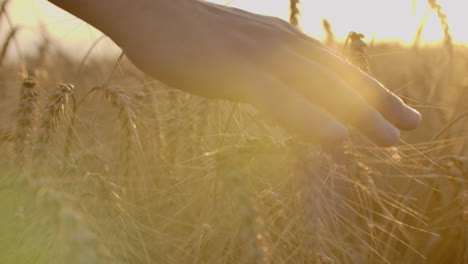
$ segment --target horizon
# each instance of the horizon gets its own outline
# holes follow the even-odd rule
[[[422,38],[424,44],[438,44],[443,38],[443,31],[439,20],[435,11],[430,9],[426,1],[416,1],[398,0],[384,3],[370,0],[357,0],[352,2],[335,0],[319,3],[302,1],[302,10],[301,25],[305,33],[323,41],[324,35],[321,21],[326,18],[331,24],[338,41],[343,41],[350,31],[362,32],[368,40],[372,39],[378,42],[397,42],[404,45],[411,44],[418,28],[423,20],[427,20]],[[45,0],[16,0],[9,3],[8,10],[15,25],[25,25],[29,30],[20,32],[19,37],[23,45],[21,49],[27,50],[36,45],[38,40],[37,33],[42,23],[50,34],[59,43],[70,50],[89,47],[102,33]],[[259,0],[254,2],[247,0],[232,0],[231,6],[259,14],[275,16],[287,20],[289,11],[289,0]],[[455,44],[468,45],[468,34],[464,33],[468,23],[464,18],[462,10],[468,10],[468,3],[452,1],[441,3],[447,15],[452,34]],[[102,54],[118,52],[119,48],[114,45],[111,40],[107,39],[98,46],[96,52]],[[227,0],[212,0],[211,2],[222,4]],[[4,36],[7,31],[3,22],[2,31]]]

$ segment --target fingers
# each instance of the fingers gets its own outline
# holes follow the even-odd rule
[[[327,113],[293,90],[287,87],[280,81],[269,74],[257,71],[250,71],[248,75],[242,77],[246,77],[245,94],[248,102],[253,104],[261,111],[274,118],[285,127],[291,130],[312,143],[320,143],[328,145],[335,145],[341,143],[348,138],[348,133],[346,128]]]
[[[399,131],[378,112],[370,105],[353,89],[338,76],[328,69],[309,59],[296,53],[285,51],[278,62],[268,65],[274,72],[276,76],[310,101],[321,106],[340,121],[354,127],[380,146],[391,146],[399,143]]]
[[[397,127],[401,129],[408,130],[415,129],[420,124],[421,116],[417,111],[405,105],[402,100],[392,93],[376,80],[363,72],[359,69],[334,53],[328,49],[306,39],[302,39],[296,44],[294,48],[297,52],[332,70],[342,78],[376,109],[390,122]]]

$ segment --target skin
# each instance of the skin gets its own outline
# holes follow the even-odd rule
[[[399,143],[400,129],[411,130],[419,125],[421,116],[417,111],[409,107],[377,81],[340,57],[316,40],[305,35],[284,21],[277,18],[258,15],[241,10],[196,0],[49,0],[53,3],[96,27],[115,41],[135,65],[148,74],[173,87],[206,97],[228,99],[252,104],[265,114],[274,118],[285,127],[311,142],[329,146],[340,144],[348,138],[348,127],[353,127],[383,148]]]

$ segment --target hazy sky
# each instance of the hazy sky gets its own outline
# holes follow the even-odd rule
[[[428,22],[423,38],[428,41],[436,41],[442,39],[442,32],[440,24],[435,13],[429,9],[426,0],[327,0],[323,1],[309,0],[302,0],[303,12],[302,24],[305,31],[314,37],[321,38],[323,34],[321,27],[321,19],[326,18],[331,22],[338,37],[343,38],[351,31],[363,32],[368,39],[375,35],[376,39],[396,40],[406,42],[411,42],[419,25],[424,17],[427,16]],[[33,28],[37,27],[38,22],[42,22],[54,36],[72,47],[87,45],[101,35],[89,26],[70,15],[60,10],[45,0],[15,0],[10,3],[9,9],[15,23],[28,25]],[[455,41],[468,43],[468,0],[439,0],[448,15]],[[289,0],[234,0],[231,5],[254,12],[276,16],[287,19]],[[34,30],[20,33],[20,38],[29,40],[37,34]],[[105,50],[109,48],[111,44],[103,44]],[[213,2],[222,3],[226,0],[214,0]],[[2,30],[5,30],[5,22],[3,24]]]

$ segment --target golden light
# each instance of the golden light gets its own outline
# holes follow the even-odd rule
[[[378,41],[396,41],[406,43],[412,43],[418,27],[423,19],[427,18],[427,22],[422,39],[427,42],[436,42],[442,40],[442,30],[436,13],[430,9],[426,1],[417,1],[414,9],[411,1],[405,0],[385,1],[363,0],[348,1],[340,0],[330,0],[328,1],[303,1],[303,16],[301,22],[304,29],[308,34],[320,39],[324,36],[321,26],[321,19],[325,18],[330,21],[337,36],[341,40],[345,38],[350,31],[358,31],[364,33],[368,39],[374,38]],[[85,23],[75,18],[71,15],[57,8],[45,0],[15,0],[10,3],[9,11],[15,23],[27,25],[33,28],[37,28],[39,23],[43,23],[54,38],[73,46],[86,46],[99,37],[100,33]],[[440,1],[448,16],[454,40],[461,43],[468,43],[468,35],[466,31],[468,24],[462,10],[468,10],[468,1]],[[235,7],[242,8],[253,12],[275,16],[287,19],[289,0],[235,0],[230,4]],[[22,38],[34,38],[33,34],[22,34]],[[225,3],[227,0],[212,0],[217,3]],[[109,45],[103,50],[109,50]]]

